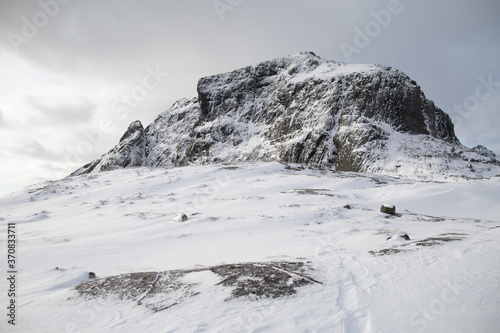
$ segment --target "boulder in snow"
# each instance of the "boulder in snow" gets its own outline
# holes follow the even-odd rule
[[[188,221],[188,216],[184,213],[179,213],[173,220],[173,221],[178,222],[184,222]]]
[[[411,240],[408,234],[403,232],[399,232],[387,238],[386,241],[391,240],[404,240],[408,241]]]
[[[394,215],[396,214],[396,207],[393,205],[383,204],[380,208],[380,212],[387,214]]]

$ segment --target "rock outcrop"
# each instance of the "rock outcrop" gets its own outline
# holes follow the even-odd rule
[[[114,170],[118,167],[122,168],[138,166],[142,166],[145,160],[146,138],[144,129],[142,123],[139,121],[135,121],[131,124],[130,124],[127,130],[121,138],[119,144],[99,159],[92,162],[84,166],[80,170],[88,170],[89,172],[93,170],[102,171]]]
[[[178,305],[201,294],[209,294],[213,296],[216,289],[220,294],[222,288],[227,288],[231,290],[230,295],[225,301],[243,297],[251,299],[264,298],[276,298],[294,295],[297,288],[312,284],[323,284],[305,274],[310,269],[307,264],[300,262],[280,262],[244,263],[220,265],[207,268],[158,272],[142,272],[125,274],[108,277],[81,284],[75,287],[78,295],[91,300],[96,298],[128,300],[147,307],[155,312],[168,309],[173,306]]]
[[[139,121],[131,124],[118,145],[99,159],[84,166],[71,175],[77,175],[134,166],[160,166],[165,167],[224,162],[251,161],[277,161],[302,164],[319,168],[334,168],[339,171],[350,171],[391,174],[412,178],[432,178],[437,174],[448,176],[488,176],[500,173],[499,163],[494,154],[483,147],[470,149],[461,145],[455,134],[450,117],[426,98],[417,83],[400,71],[388,67],[372,65],[350,65],[322,59],[311,53],[301,53],[291,56],[272,60],[226,73],[205,77],[198,81],[198,98],[179,100],[144,130]],[[473,167],[466,166],[475,162]]]
[[[383,204],[380,208],[380,212],[387,214],[394,215],[396,214],[396,207],[393,205]]]

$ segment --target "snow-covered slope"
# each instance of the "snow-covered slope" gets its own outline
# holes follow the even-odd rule
[[[402,180],[386,176],[304,169],[300,166],[275,163],[246,163],[187,167],[168,169],[133,168],[80,176],[43,184],[0,198],[0,238],[5,246],[7,223],[16,223],[18,274],[16,328],[18,332],[439,332],[497,332],[500,325],[500,213],[498,205],[500,178],[465,180],[443,183]],[[294,293],[274,298],[251,296],[231,297],[232,291],[209,267],[224,269],[232,264],[257,263],[254,268],[281,262],[303,263],[308,268],[299,274],[319,282],[301,285]],[[154,297],[120,299],[116,294],[82,295],[74,288],[82,282],[103,281],[108,277],[121,276],[130,287],[122,293],[133,292],[134,281],[123,277],[153,275],[121,275],[142,272],[173,272],[189,270]],[[159,296],[162,301],[175,299],[177,304],[154,313]],[[378,212],[382,204],[395,204],[398,215],[388,215]],[[5,317],[0,323],[0,332],[14,331]],[[5,280],[0,285],[1,299],[5,301],[8,287]],[[284,284],[290,286],[303,276],[292,273],[294,278]],[[238,282],[267,283],[266,278]],[[98,280],[88,280],[89,272],[95,272]],[[283,274],[286,266],[271,265]],[[6,267],[5,247],[0,266]],[[181,213],[189,219],[182,223]]]
[[[391,175],[414,179],[446,179],[452,177],[486,177],[500,174],[500,164],[492,152],[483,147],[472,149],[463,146],[455,136],[452,123],[448,115],[427,100],[417,84],[402,72],[388,67],[369,65],[349,65],[323,59],[311,53],[300,53],[288,57],[275,59],[227,73],[210,76],[198,80],[198,98],[179,100],[145,129],[139,121],[132,123],[118,145],[100,158],[75,171],[73,175],[104,171],[133,166],[177,166],[242,161],[276,161],[301,164],[321,168],[335,168],[339,171],[355,171]]]

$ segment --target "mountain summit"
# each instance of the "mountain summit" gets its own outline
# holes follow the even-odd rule
[[[181,99],[160,115],[146,129],[138,120],[132,123],[116,146],[100,158],[76,170],[72,175],[76,175],[136,166],[165,167],[224,162],[255,161],[277,161],[287,163],[298,163],[317,168],[334,168],[339,171],[350,171],[386,174],[416,179],[432,179],[454,177],[479,177],[492,176],[500,173],[500,164],[492,152],[481,146],[471,149],[460,144],[449,116],[427,99],[416,82],[400,71],[385,66],[358,64],[345,64],[323,59],[310,52],[305,52],[282,58],[274,59],[226,73],[201,78],[197,85],[198,96],[191,99]]]

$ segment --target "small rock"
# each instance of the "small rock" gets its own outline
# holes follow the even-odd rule
[[[346,209],[351,209],[352,207],[348,204],[343,207]]]
[[[393,205],[389,205],[385,204],[380,207],[380,212],[387,214],[391,214],[392,215],[396,214],[396,207]]]
[[[188,221],[188,217],[185,213],[181,212],[182,213],[178,213],[172,220],[174,222],[184,222]]]
[[[95,279],[96,278],[96,274],[93,272],[89,272],[88,278],[91,279]]]
[[[403,239],[408,241],[410,238],[407,234],[400,232],[398,233],[393,235],[387,238],[386,241],[390,240]]]

